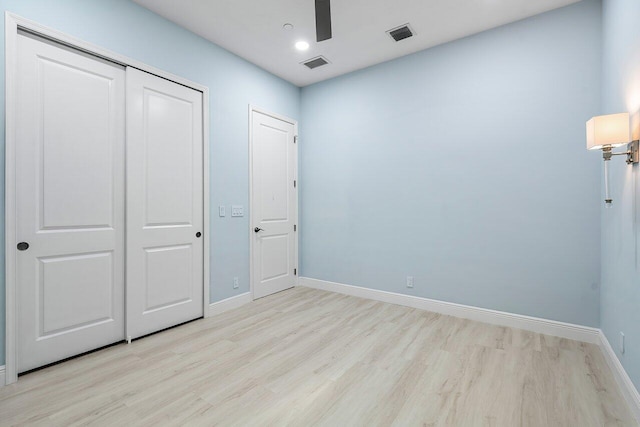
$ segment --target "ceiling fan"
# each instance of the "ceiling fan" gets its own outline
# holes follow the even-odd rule
[[[330,7],[330,0],[315,0],[316,35],[317,41],[318,42],[324,41],[332,38],[331,12]]]

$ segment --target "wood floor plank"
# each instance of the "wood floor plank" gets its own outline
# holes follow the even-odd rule
[[[121,344],[22,376],[18,383],[0,389],[0,425],[70,426],[74,425],[181,426],[503,426],[637,426],[598,347],[594,345],[427,312],[421,310],[305,288],[296,288],[267,297],[213,318],[195,321],[127,344]]]

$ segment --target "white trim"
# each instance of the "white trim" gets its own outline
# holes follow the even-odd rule
[[[2,387],[6,384],[5,365],[1,365],[3,366],[0,366],[0,387]]]
[[[18,29],[23,29],[51,40],[122,65],[132,67],[191,88],[203,94],[203,199],[204,206],[203,219],[204,246],[203,257],[203,313],[206,318],[209,314],[210,292],[210,193],[210,109],[209,89],[205,86],[148,65],[144,63],[102,48],[9,12],[5,12],[5,65],[6,69],[5,92],[6,153],[5,168],[5,260],[6,360],[5,376],[7,384],[17,381],[16,308],[16,264],[15,247],[17,242],[15,233],[16,225],[15,155],[15,109],[16,101]]]
[[[249,291],[223,300],[218,302],[212,303],[209,306],[209,316],[214,316],[240,307],[253,301],[252,295]]]
[[[9,384],[17,381],[17,377],[16,314],[15,309],[16,291],[15,287],[16,261],[15,247],[16,243],[16,217],[15,164],[15,125],[16,117],[14,108],[16,104],[17,66],[18,22],[7,12],[5,18],[5,123],[6,127],[5,140],[5,288],[5,314],[6,318],[5,329],[6,333],[5,342],[5,383]]]
[[[253,135],[252,126],[253,122],[252,117],[253,106],[249,103],[248,108],[248,184],[249,188],[248,213],[247,211],[249,226],[249,246],[250,250],[249,255],[249,292],[253,301],[254,299],[254,291],[253,280],[254,282],[253,264],[254,246],[253,241],[254,239],[252,235],[253,231],[252,227],[253,223],[253,205],[253,152],[252,147]]]
[[[605,359],[610,368],[617,383],[624,397],[628,404],[631,411],[635,416],[637,421],[640,423],[640,394],[634,385],[621,363],[603,332],[599,330],[599,336],[600,340],[599,344]]]
[[[600,343],[599,334],[599,329],[556,321],[482,308],[407,295],[314,279],[302,277],[298,280],[300,286],[318,289],[410,307],[501,326],[509,327],[575,340],[596,344]]]
[[[297,134],[297,121],[286,116],[271,112],[256,106],[249,104],[249,113],[253,112],[257,112],[285,122],[294,125],[296,136]],[[251,117],[250,120],[251,123]]]
[[[83,40],[25,18],[10,12],[5,12],[5,21],[11,23],[4,31],[7,32],[13,29],[16,34],[18,27],[27,31],[66,45],[75,49],[87,52],[91,55],[98,56],[126,67],[127,66],[137,68],[141,70],[175,82],[199,91],[204,93],[208,88],[203,85],[154,67],[142,62],[106,49]]]
[[[254,299],[253,254],[254,256],[253,220],[252,211],[253,197],[253,136],[252,132],[253,126],[252,117],[252,113],[255,112],[263,114],[293,125],[294,127],[294,138],[296,138],[294,145],[294,178],[297,182],[295,190],[295,197],[296,201],[294,205],[295,209],[294,215],[294,219],[297,229],[295,237],[294,267],[297,271],[295,278],[294,286],[298,286],[300,276],[299,265],[299,238],[300,234],[299,213],[299,190],[300,186],[298,170],[298,147],[300,143],[298,135],[298,122],[288,117],[267,111],[249,103],[248,108],[249,166],[249,207],[248,211],[249,221],[249,241],[250,249],[249,280],[250,292],[252,299]]]
[[[210,316],[210,262],[211,223],[210,212],[210,181],[211,177],[210,164],[210,100],[208,87],[204,87],[202,92],[203,100],[202,106],[203,110],[203,207],[203,235],[204,239],[203,246],[203,303],[204,305],[203,314],[205,318]]]

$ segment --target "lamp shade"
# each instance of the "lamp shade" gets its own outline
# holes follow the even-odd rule
[[[586,123],[587,143],[587,149],[601,149],[606,146],[615,147],[629,143],[631,139],[629,121],[629,113],[620,113],[616,114],[606,115],[593,117]]]

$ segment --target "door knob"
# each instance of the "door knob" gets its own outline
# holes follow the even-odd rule
[[[29,244],[26,242],[21,242],[17,244],[17,249],[21,251],[24,251],[28,249],[29,248]]]
[[[197,238],[200,238],[202,234],[201,232],[197,232],[196,235]]]
[[[264,230],[258,227],[255,227],[254,232],[257,233],[261,231],[265,231]]]

